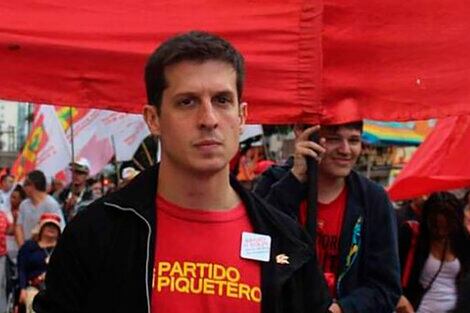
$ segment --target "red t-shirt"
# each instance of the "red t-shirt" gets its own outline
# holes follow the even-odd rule
[[[7,229],[9,225],[7,217],[5,213],[1,211],[0,212],[0,256],[3,256],[7,254],[6,239],[6,235]]]
[[[230,210],[219,212],[182,208],[175,205],[158,196],[157,201],[157,234],[152,297],[152,312],[161,312],[228,313],[232,312],[257,313],[261,312],[260,265],[257,261],[248,260],[240,258],[241,232],[253,232],[252,227],[242,203]]]
[[[326,204],[319,202],[317,204],[318,211],[317,220],[317,237],[316,246],[318,261],[323,270],[332,296],[335,296],[336,275],[338,270],[339,260],[339,246],[345,208],[346,208],[347,194],[347,190],[345,186],[340,194],[331,202]],[[306,210],[307,206],[305,201],[301,204],[300,215],[299,216],[301,223],[305,225],[306,219]]]

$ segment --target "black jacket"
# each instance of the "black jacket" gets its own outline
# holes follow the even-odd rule
[[[338,302],[344,313],[391,313],[394,309],[401,294],[399,264],[397,248],[396,219],[390,202],[383,188],[353,171],[346,179],[346,184],[348,189],[347,204],[340,241],[340,262],[337,273],[338,281],[336,286]],[[274,166],[265,172],[255,188],[255,192],[264,198],[275,207],[290,215],[297,220],[301,202],[307,198],[307,185],[299,182],[291,172],[292,158],[283,166]]]
[[[34,301],[34,310],[38,313],[115,312],[150,312],[152,271],[154,263],[154,248],[156,229],[156,214],[155,202],[157,186],[158,168],[153,168],[141,174],[122,190],[96,201],[74,219],[66,228],[51,259],[46,279],[46,291],[39,294]],[[288,217],[267,205],[257,197],[246,191],[236,182],[232,180],[232,185],[243,201],[255,232],[270,235],[272,239],[271,248],[271,261],[261,264],[262,313],[279,313],[326,312],[330,302],[323,276],[319,270],[307,235]],[[288,255],[290,264],[276,264],[275,256],[282,253]]]

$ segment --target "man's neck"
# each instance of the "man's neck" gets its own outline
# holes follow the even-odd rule
[[[47,194],[44,192],[40,192],[38,191],[31,195],[31,197],[30,197],[33,204],[37,206],[39,204],[46,198]]]
[[[78,192],[82,192],[83,190],[86,186],[85,184],[72,184],[70,189],[72,190],[70,191]]]
[[[160,167],[158,181],[158,194],[172,203],[185,208],[201,209],[219,211],[227,210],[236,206],[240,201],[239,197],[230,185],[229,176],[229,168],[213,174],[196,173],[167,164],[162,160]]]
[[[334,177],[326,175],[319,173],[318,176],[318,201],[322,203],[329,203],[336,199],[343,189],[345,185],[345,177]]]

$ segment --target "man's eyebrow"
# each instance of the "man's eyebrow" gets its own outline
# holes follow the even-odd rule
[[[197,93],[193,92],[182,92],[174,94],[172,98],[185,97],[183,96],[190,97],[197,97]]]
[[[351,135],[350,138],[353,139],[360,139],[361,137],[361,135]]]

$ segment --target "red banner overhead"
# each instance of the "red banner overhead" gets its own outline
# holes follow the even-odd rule
[[[315,122],[320,118],[328,122],[340,122],[364,118],[387,120],[423,119],[470,113],[470,35],[470,7],[467,0],[411,0],[407,1],[385,0],[324,0],[300,0],[241,0],[236,3],[217,0],[119,0],[60,0],[17,0],[0,2],[0,98],[12,100],[138,112],[145,101],[143,69],[147,56],[164,39],[176,33],[196,29],[215,32],[232,41],[247,58],[247,80],[246,99],[250,104],[250,122],[267,123]]]
[[[468,153],[470,149],[470,116],[451,117],[440,121],[434,129],[413,155],[412,158],[402,170],[389,190],[390,197],[394,200],[400,200],[409,199],[421,195],[425,195],[433,192],[465,187],[470,187],[470,166],[468,166]]]
[[[319,86],[320,82],[321,54],[320,49],[321,1],[242,0],[235,2],[212,0],[160,0],[156,1],[138,0],[111,1],[107,0],[41,0],[0,1],[0,99],[108,109],[130,112],[139,112],[146,101],[143,79],[143,69],[148,56],[162,40],[177,33],[195,29],[214,32],[230,40],[245,56],[247,63],[246,99],[251,105],[249,109],[252,122],[271,123],[293,121],[304,115],[314,119],[320,112]]]
[[[325,0],[323,20],[324,25],[323,48],[323,96],[327,120],[339,122],[366,117],[370,119],[398,121],[426,119],[466,113],[470,113],[470,35],[470,6],[468,0],[410,0],[406,1],[386,0]]]

